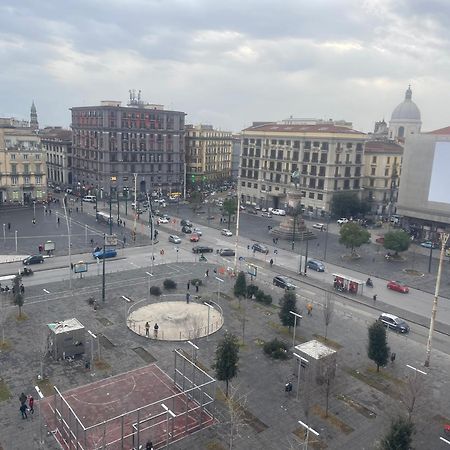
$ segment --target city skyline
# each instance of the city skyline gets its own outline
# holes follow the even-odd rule
[[[398,1],[319,1],[309,5],[287,0],[281,9],[277,2],[207,2],[199,0],[188,2],[109,2],[107,11],[89,1],[62,5],[50,0],[41,5],[26,1],[19,8],[9,1],[1,6],[0,61],[4,68],[0,85],[0,117],[28,118],[31,101],[35,102],[41,127],[55,125],[70,126],[70,107],[99,105],[102,100],[127,101],[129,89],[141,90],[143,101],[165,105],[166,109],[187,111],[186,123],[209,123],[220,129],[236,132],[250,126],[253,121],[278,121],[289,117],[346,120],[352,122],[355,129],[365,132],[372,131],[374,122],[383,118],[388,122],[394,107],[402,101],[407,86],[411,84],[414,100],[422,111],[423,132],[446,126],[450,94],[446,87],[449,62],[447,21],[450,9],[444,2]]]

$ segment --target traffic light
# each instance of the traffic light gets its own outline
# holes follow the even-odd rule
[[[192,183],[195,183],[195,175],[191,175],[191,179]]]

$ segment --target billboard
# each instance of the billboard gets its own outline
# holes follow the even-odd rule
[[[430,181],[430,185],[428,195],[428,201],[443,203],[450,205],[450,178],[449,174],[450,166],[450,142],[436,142],[434,151],[434,155]]]

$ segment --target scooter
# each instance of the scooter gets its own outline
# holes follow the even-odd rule
[[[33,273],[32,269],[28,268],[24,268],[20,273],[21,276],[26,276],[33,275]]]
[[[371,279],[369,277],[366,282],[366,286],[369,287],[373,288],[373,283]]]

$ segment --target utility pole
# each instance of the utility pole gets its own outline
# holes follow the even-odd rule
[[[68,237],[68,246],[69,266],[69,288],[71,291],[72,287],[72,273],[71,252],[71,233],[67,212],[67,195],[66,193],[63,199],[63,205],[66,222]]]
[[[102,271],[102,301],[105,302],[106,287],[105,264],[106,259],[105,257],[106,239],[106,235],[104,232],[103,237],[103,252]]]
[[[154,230],[154,220],[152,204],[151,200],[151,196],[147,193],[147,198],[149,210],[149,225],[150,229],[151,247],[152,251],[151,260],[151,273],[153,276],[154,262],[154,241],[155,237],[154,235],[155,231]]]
[[[444,258],[445,251],[445,247],[449,238],[449,233],[441,233],[441,245],[439,263],[437,276],[435,288],[435,292],[430,322],[429,334],[427,342],[426,355],[425,364],[424,362],[425,367],[429,367],[431,354],[432,340],[434,329],[438,300],[440,288],[440,284],[442,271],[442,267]]]
[[[134,221],[133,232],[134,240],[136,240],[136,233],[137,209],[137,173],[134,173],[134,203],[135,207],[134,216]]]
[[[185,202],[186,200],[186,185],[187,179],[186,181],[187,173],[187,164],[185,160],[184,165],[184,170],[183,187],[183,198]]]

